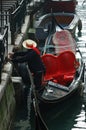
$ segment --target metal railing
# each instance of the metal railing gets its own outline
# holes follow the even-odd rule
[[[34,5],[32,6],[34,7],[32,11],[28,13],[30,14],[27,15],[30,15],[30,23],[32,23],[33,16],[36,11],[37,13],[37,9],[38,11],[40,7],[39,6],[38,7],[36,3],[39,2],[37,3],[41,3],[41,0],[36,0],[38,1],[32,0],[33,1],[29,0],[17,0],[17,4],[15,10],[14,7],[15,3],[12,3],[12,0],[11,3],[12,4],[11,6],[10,4],[10,9],[7,5],[5,9],[4,7],[4,11],[3,8],[0,13],[0,22],[1,20],[0,25],[0,27],[4,26],[9,23],[9,25],[11,33],[10,32],[11,36],[11,44],[13,44],[14,46],[16,36],[21,32],[21,27],[24,22],[25,16],[25,15],[27,12],[27,4],[34,2],[32,3],[36,5]],[[0,5],[2,8],[3,6]],[[12,8],[11,7],[12,6]]]
[[[21,32],[21,27],[24,22],[26,10],[26,0],[22,0],[18,7],[16,9],[13,13],[11,13],[10,19],[10,23],[11,37],[11,43],[14,44],[16,35],[17,34]]]
[[[10,18],[10,14],[17,8],[18,4],[17,0],[11,0],[13,1],[9,0],[5,1],[7,0],[0,0],[0,27],[5,26],[7,24],[9,24],[7,23],[11,20],[9,20]]]
[[[0,83],[1,81],[1,75],[2,69],[6,59],[8,56],[8,26],[4,26],[6,27],[2,27],[0,33]]]
[[[0,3],[0,29],[9,23],[9,25],[11,33],[11,43],[14,44],[16,35],[20,32],[21,32],[21,28],[22,24],[24,21],[26,9],[26,4],[27,0],[14,0],[10,2],[10,0],[9,0],[5,2],[5,0],[1,0]]]

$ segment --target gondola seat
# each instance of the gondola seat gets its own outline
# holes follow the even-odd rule
[[[59,83],[64,84],[62,85],[66,85],[70,83],[70,81],[71,83],[73,79],[76,72],[76,66],[78,65],[79,68],[79,64],[78,61],[77,61],[75,56],[73,52],[71,51],[65,51],[61,53],[58,57],[58,64],[59,62],[58,67],[58,71],[59,75],[63,75],[63,77],[60,81],[59,79]]]
[[[74,53],[70,51],[65,51],[60,54],[58,55],[60,56],[55,56],[51,54],[44,54],[42,57],[43,62],[46,68],[46,73],[44,77],[44,81],[52,80],[53,81],[63,85],[66,85],[72,82],[73,79],[76,71],[76,66],[78,63],[76,60]]]
[[[46,73],[44,77],[44,79],[45,81],[50,80],[54,79],[53,78],[53,77],[57,77],[58,67],[57,57],[51,54],[45,54],[42,56],[42,60],[46,68]]]

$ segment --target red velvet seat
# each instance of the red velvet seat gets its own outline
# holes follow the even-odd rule
[[[59,75],[63,75],[63,79],[59,81],[60,83],[66,85],[66,84],[71,82],[73,80],[76,70],[76,66],[78,63],[76,60],[76,58],[73,52],[69,51],[65,51],[61,53],[58,57],[58,64],[59,62],[58,67],[58,71]]]
[[[76,60],[74,53],[73,53],[70,51],[66,51],[62,52],[59,56],[55,56],[51,54],[46,54],[42,56],[42,59],[44,64],[46,68],[46,73],[44,77],[44,81],[50,80],[54,80],[53,81],[63,85],[67,85],[68,83],[72,82],[73,79],[76,71],[76,66],[78,62]]]
[[[76,59],[74,53],[73,53],[70,51],[65,51],[61,53],[58,57],[59,65],[59,69],[60,73],[64,73],[62,74],[67,73],[75,73],[76,69],[75,67],[76,61]]]
[[[44,80],[48,80],[53,79],[54,76],[57,75],[58,67],[57,57],[51,54],[46,54],[42,56],[42,59],[44,64],[46,68],[46,73],[44,79]]]

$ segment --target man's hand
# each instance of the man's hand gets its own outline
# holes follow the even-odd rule
[[[13,53],[9,53],[8,56],[8,60],[11,60],[13,58],[13,54],[15,53],[11,52]]]

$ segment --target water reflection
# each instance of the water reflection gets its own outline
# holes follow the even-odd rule
[[[80,114],[77,115],[75,120],[76,122],[74,125],[75,128],[73,129],[77,129],[77,128],[82,130],[86,129],[86,120],[85,113],[86,113],[84,109],[84,107],[86,106],[82,105],[82,110],[81,108]]]

